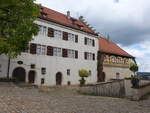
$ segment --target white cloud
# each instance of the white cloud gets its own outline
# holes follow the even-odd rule
[[[122,48],[128,52],[130,54],[136,57],[136,60],[139,66],[139,71],[143,71],[150,72],[150,41],[145,42],[140,44],[133,45],[128,47],[123,47],[122,45]]]

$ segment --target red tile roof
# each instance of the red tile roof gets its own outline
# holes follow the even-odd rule
[[[133,56],[129,54],[121,48],[116,44],[106,38],[99,38],[99,48],[100,52],[111,54],[119,55],[127,57],[129,57],[133,58]]]
[[[39,18],[49,21],[63,25],[74,29],[82,31],[95,35],[97,35],[94,30],[93,30],[85,24],[85,23],[78,19],[76,19],[72,17],[69,19],[69,17],[68,19],[66,15],[53,10],[42,6],[40,6],[41,10],[41,14],[40,14]],[[46,16],[43,16],[44,15]]]

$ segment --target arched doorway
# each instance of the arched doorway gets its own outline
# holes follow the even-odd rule
[[[63,73],[59,72],[57,73],[56,74],[56,85],[61,85],[62,83],[62,74]]]
[[[31,84],[35,82],[35,73],[36,75],[35,71],[29,71],[28,78],[28,82],[31,83]]]
[[[25,82],[26,77],[26,73],[24,68],[20,67],[19,67],[15,69],[14,69],[12,77],[18,81],[19,82]]]

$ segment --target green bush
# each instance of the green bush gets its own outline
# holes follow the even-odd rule
[[[85,70],[86,69],[83,69],[79,70],[79,76],[83,78],[86,77],[88,77],[90,75],[89,71]]]
[[[135,72],[139,71],[138,70],[138,65],[133,63],[131,63],[129,68],[134,74],[135,76]]]
[[[81,78],[82,79],[78,81],[80,81],[80,86],[84,86],[86,81],[84,78],[85,77],[86,77],[90,76],[90,72],[84,69],[80,69],[82,70],[79,70],[79,75]]]

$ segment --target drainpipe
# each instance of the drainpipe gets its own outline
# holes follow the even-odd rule
[[[7,75],[7,79],[9,79],[9,75],[10,67],[10,57],[8,57],[8,62]]]

